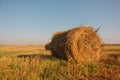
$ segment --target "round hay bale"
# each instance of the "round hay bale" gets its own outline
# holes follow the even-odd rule
[[[52,39],[51,44],[51,51],[53,56],[57,57],[62,58],[69,61],[70,60],[72,59],[76,61],[77,62],[90,62],[95,60],[98,59],[99,55],[101,51],[101,41],[99,37],[95,31],[94,32],[93,28],[85,26],[80,26],[82,27],[78,27],[62,32],[55,33]]]
[[[46,50],[51,50],[51,42],[50,42],[46,44],[45,47]]]

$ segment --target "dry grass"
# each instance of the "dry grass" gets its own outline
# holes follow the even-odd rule
[[[61,58],[68,60],[68,61],[72,59],[79,63],[81,62],[86,63],[88,63],[96,60],[96,58],[97,60],[99,56],[101,51],[101,41],[99,37],[95,31],[90,27],[86,26],[79,26],[81,27],[77,27],[66,31],[60,32],[56,32],[53,37],[51,43],[51,51],[53,56]]]
[[[20,54],[34,54],[32,53],[36,54],[41,53],[43,52],[44,54],[45,50],[44,46],[39,46],[41,45],[37,46],[31,46],[33,45],[29,46],[19,46],[15,45],[11,46],[10,45],[8,46],[0,46],[0,53],[1,57],[3,54],[3,57],[7,56],[5,57],[10,57],[14,55],[15,56],[19,55]]]
[[[112,44],[105,44],[103,48],[103,50],[107,51],[110,52],[108,51],[113,51],[120,52],[120,45],[118,44],[119,45],[115,44],[114,45]]]
[[[102,52],[103,56],[102,54],[100,61],[88,63],[89,64],[77,64],[73,62],[67,62],[61,59],[56,58],[51,56],[51,54],[50,52],[45,50],[44,47],[40,46],[4,46],[0,46],[0,50],[4,52],[4,53],[0,52],[0,54],[2,54],[0,58],[0,80],[120,80],[120,59],[120,54],[116,52],[118,52],[118,49],[114,54],[112,51],[107,54],[106,53],[108,48],[104,49]],[[111,46],[113,47],[114,50],[115,48],[115,46]],[[16,51],[16,53],[12,53],[13,50],[13,52]],[[103,46],[106,47],[110,47],[108,46]],[[12,48],[12,52],[10,49]],[[21,49],[21,50],[19,49],[20,47]],[[6,51],[8,53],[5,53]],[[24,51],[25,53],[22,52]],[[29,52],[31,53],[26,53]],[[28,52],[25,52],[26,51]]]
[[[5,51],[5,53],[8,52],[17,52],[21,51],[25,52],[23,51],[28,52],[29,51],[30,52],[34,51],[33,52],[37,51],[35,52],[39,51],[40,47],[42,49],[44,47],[40,46],[19,46],[15,45],[17,46],[14,45],[12,46],[0,46],[0,51],[4,53]]]

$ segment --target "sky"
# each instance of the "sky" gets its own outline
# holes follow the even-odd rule
[[[45,43],[50,41],[54,32],[58,31],[62,31],[82,25],[86,25],[91,26],[95,29],[97,29],[100,25],[101,27],[98,33],[103,43],[110,44],[120,44],[120,0],[0,0],[0,44],[31,44],[29,45],[36,44],[45,44]]]

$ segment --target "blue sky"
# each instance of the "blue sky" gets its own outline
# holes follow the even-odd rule
[[[101,26],[100,30],[98,33],[104,43],[113,43],[117,44],[120,43],[120,0],[0,0],[0,44],[42,44],[46,42],[50,41],[51,38],[54,32],[69,29],[83,24],[85,25],[89,25],[93,27],[95,29]]]

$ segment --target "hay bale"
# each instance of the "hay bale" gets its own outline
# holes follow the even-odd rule
[[[46,50],[51,50],[51,42],[50,42],[46,44],[45,47]]]
[[[82,27],[78,27],[62,32],[55,33],[52,39],[51,44],[51,51],[53,56],[57,57],[62,58],[69,61],[70,60],[72,59],[76,61],[77,62],[90,62],[96,60],[98,58],[101,51],[101,41],[99,37],[95,31],[90,27],[84,26],[80,26]]]

